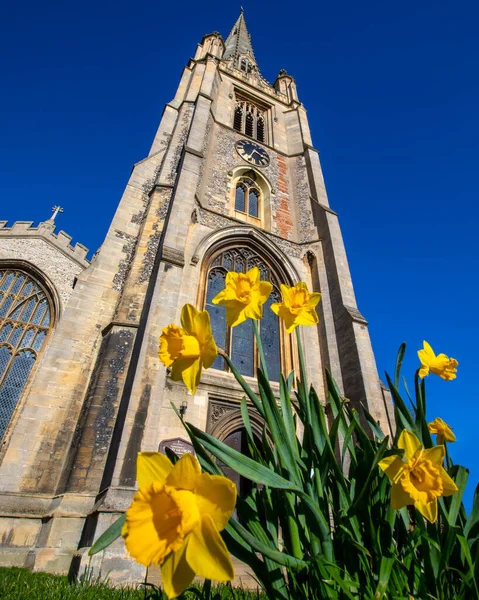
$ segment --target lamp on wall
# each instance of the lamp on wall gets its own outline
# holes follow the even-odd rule
[[[182,418],[183,418],[187,410],[188,406],[188,405],[187,401],[183,401],[181,404],[179,411]]]

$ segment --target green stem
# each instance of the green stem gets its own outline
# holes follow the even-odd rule
[[[309,398],[307,380],[305,364],[303,351],[300,332],[298,327],[296,327],[296,334],[300,366],[301,382],[303,389],[304,396],[306,404],[308,411],[308,417],[310,416],[309,403]]]
[[[260,336],[258,321],[253,319],[253,323],[254,333],[256,340],[258,350],[260,357],[260,364],[266,379],[269,380],[266,362]]]

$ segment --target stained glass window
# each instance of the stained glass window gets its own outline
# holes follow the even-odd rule
[[[256,182],[249,176],[242,176],[239,180],[236,186],[235,195],[235,210],[239,212],[245,213],[254,218],[260,218],[260,193],[256,186],[257,186]],[[256,176],[251,170],[246,173]]]
[[[240,246],[234,248],[230,248],[218,254],[213,258],[208,273],[206,296],[206,309],[209,313],[212,329],[217,345],[228,353],[231,357],[236,367],[242,375],[254,376],[256,369],[259,365],[259,359],[254,338],[253,325],[251,319],[233,328],[227,327],[225,307],[212,304],[212,299],[224,288],[226,271],[245,272],[255,266],[259,268],[262,279],[273,283],[273,290],[269,300],[263,307],[263,318],[260,323],[260,333],[270,380],[279,382],[281,369],[281,336],[279,319],[269,308],[271,303],[280,301],[279,282],[271,268],[258,254],[249,248]],[[227,365],[222,358],[218,357],[211,368],[222,370],[227,370]]]
[[[0,441],[4,435],[23,391],[28,378],[45,344],[52,320],[52,304],[51,299],[45,289],[27,273],[13,269],[0,268]]]

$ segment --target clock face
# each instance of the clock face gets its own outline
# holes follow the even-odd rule
[[[251,141],[245,140],[238,140],[235,145],[237,151],[242,158],[248,162],[257,166],[264,167],[269,165],[270,161],[269,155],[262,147],[255,143]]]

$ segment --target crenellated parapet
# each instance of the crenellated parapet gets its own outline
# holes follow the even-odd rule
[[[91,262],[86,258],[89,250],[82,243],[71,244],[72,237],[62,230],[55,234],[55,224],[50,220],[42,222],[35,226],[33,221],[18,221],[8,228],[8,221],[0,221],[0,239],[11,238],[39,238],[44,240],[78,263],[81,267],[86,268]]]

